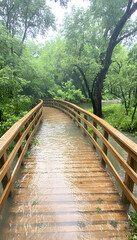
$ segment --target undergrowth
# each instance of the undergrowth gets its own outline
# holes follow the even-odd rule
[[[103,119],[109,123],[116,128],[123,131],[131,132],[135,132],[137,135],[137,112],[134,119],[132,123],[132,108],[131,111],[130,110],[129,115],[126,115],[126,112],[124,106],[116,104],[114,104],[112,105],[103,107]]]
[[[137,213],[133,212],[131,212],[130,215],[130,223],[132,230],[132,232],[130,236],[128,236],[128,240],[137,240]]]
[[[129,115],[126,115],[126,112],[124,106],[116,104],[111,104],[113,105],[105,106],[103,108],[103,119],[111,125],[121,131],[130,132],[135,133],[133,134],[137,135],[137,112],[135,115],[133,122],[131,121],[132,117],[132,108],[131,111],[130,110]],[[93,112],[93,109],[89,109],[88,111]]]

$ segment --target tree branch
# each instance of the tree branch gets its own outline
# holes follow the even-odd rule
[[[130,0],[128,1],[127,10],[125,11],[129,11],[132,4],[132,0]]]
[[[130,36],[137,31],[137,26],[134,30],[129,33],[128,33],[124,35],[116,41],[116,45],[124,39]]]
[[[110,40],[109,47],[107,48],[114,48],[117,44],[118,39],[117,41],[117,39],[126,22],[137,9],[137,3],[134,3],[132,7],[131,8],[132,2],[132,0],[129,0],[126,12],[124,14],[120,20],[117,24],[114,30]]]

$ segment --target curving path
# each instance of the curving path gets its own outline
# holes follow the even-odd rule
[[[36,135],[38,139],[39,145],[33,146],[30,152],[30,158],[25,159],[23,168],[21,174],[15,187],[15,193],[2,227],[0,236],[0,240],[68,240],[111,239],[116,240],[127,239],[125,235],[129,234],[128,225],[128,218],[124,206],[120,203],[120,199],[117,191],[107,172],[102,168],[99,157],[88,140],[75,124],[68,116],[56,109],[44,107],[44,114],[43,121]]]

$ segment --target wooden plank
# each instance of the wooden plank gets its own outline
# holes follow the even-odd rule
[[[7,184],[8,184],[9,181],[11,177],[11,174],[10,169],[9,169],[2,180],[2,185],[4,190],[5,189]],[[6,162],[8,158],[6,151],[5,151],[3,155],[0,160],[0,168],[4,169],[3,168],[3,166]],[[13,191],[12,187],[10,193],[9,191],[9,196],[11,196]]]
[[[65,233],[65,232],[60,233],[62,232],[42,233],[44,232],[38,233],[40,232],[31,233],[31,238],[34,240],[44,240],[42,239],[51,240],[58,240],[62,239],[66,240],[75,239],[84,239],[93,240],[96,233],[96,240],[98,240],[102,239],[102,232],[100,231],[93,232],[89,231],[91,232],[69,232]],[[119,240],[119,232],[117,231],[105,231],[103,235],[105,239],[106,240],[111,240],[109,239],[115,240]],[[9,238],[9,233],[7,237],[5,234],[1,240],[10,240],[15,238],[16,240],[16,236],[12,231]],[[128,232],[126,231],[121,231],[121,240],[125,240],[127,239],[126,235],[128,235]],[[22,233],[19,233],[18,236],[20,240],[24,240],[26,238],[26,234]]]
[[[32,126],[35,120],[35,117],[33,120],[27,128],[23,133],[20,138],[19,140],[10,154],[7,159],[5,163],[2,168],[1,170],[0,168],[0,181],[1,181],[9,169],[17,153],[22,145],[23,141],[25,137],[28,133]],[[27,146],[29,145],[26,142]],[[32,137],[32,133],[30,136]],[[27,138],[30,139],[32,138]],[[34,133],[34,130],[33,131]]]
[[[86,212],[84,213],[91,212],[96,212],[96,208],[99,207],[100,207],[102,212],[109,212],[107,213],[114,211],[120,211],[124,212],[125,211],[125,207],[124,206],[117,203],[117,204],[112,203],[108,204],[101,204],[97,203],[93,204],[84,203],[84,204],[76,202],[77,203],[67,204],[58,204],[54,203],[54,205],[52,204],[47,204],[43,205],[39,202],[35,205],[33,205],[33,201],[32,200],[31,204],[27,205],[24,204],[23,208],[19,208],[21,207],[18,205],[15,206],[15,205],[11,207],[9,212],[12,213],[16,213],[16,212],[25,214],[30,212],[33,213],[38,213],[38,214],[42,212],[47,213],[61,213],[65,212],[66,214],[70,212]]]
[[[131,192],[133,192],[134,184],[133,177],[131,180],[130,174],[129,176],[127,171],[126,173],[124,182],[125,184]],[[133,158],[129,155],[128,156],[127,163],[136,173],[137,167],[137,162],[135,162]],[[129,203],[129,201],[126,196],[124,192],[123,191],[122,198],[123,202],[128,203]]]
[[[103,201],[103,203],[107,203],[108,205],[111,201],[111,203],[118,202],[120,201],[120,196],[116,193],[109,195],[111,194],[103,194],[100,193],[96,194],[77,194],[76,198],[73,198],[71,194],[52,194],[39,196],[31,194],[33,195],[29,196],[31,195],[26,195],[24,200],[23,196],[24,196],[23,194],[17,195],[14,196],[13,202],[16,203],[20,203],[29,204],[33,202],[32,198],[37,200],[38,202],[45,203],[53,203],[51,202],[58,203],[65,203],[70,202],[68,203],[75,202],[83,202],[83,205],[85,202],[94,203],[98,203],[97,199],[102,199]],[[83,199],[84,197],[84,201]]]
[[[27,233],[30,234],[31,234],[31,232],[37,233],[38,232],[44,233],[63,232],[67,233],[70,232],[94,232],[92,233],[101,231],[103,232],[108,231],[113,234],[114,230],[114,227],[110,224],[102,224],[100,227],[100,224],[91,224],[93,225],[88,224],[87,227],[84,222],[74,222],[76,223],[70,222],[70,226],[65,226],[61,226],[61,222],[60,225],[55,224],[55,226],[49,223],[42,222],[43,228],[38,226],[42,225],[39,223],[32,225],[28,224],[28,226],[26,229]],[[17,226],[13,224],[12,227],[12,231],[18,231],[18,233],[23,233],[23,227],[21,224]],[[116,231],[125,231],[125,236],[126,238],[126,233],[128,233],[127,229],[125,226],[125,224],[119,224]],[[10,230],[6,229],[5,233],[8,233],[9,231]]]
[[[44,214],[38,214],[36,211],[36,214],[34,213],[32,213],[31,217],[29,213],[24,215],[22,213],[16,214],[18,213],[10,213],[8,220],[8,223],[17,224],[27,224],[28,222],[31,224],[35,224],[40,222],[53,223],[69,223],[74,222],[74,223],[82,221],[86,223],[86,224],[90,222],[92,218],[92,223],[94,225],[101,224],[105,224],[114,220],[120,224],[123,224],[123,222],[126,228],[126,223],[128,219],[126,214],[120,212],[118,213],[106,212],[98,213],[92,212],[84,213],[78,213],[74,212],[65,214],[66,213],[61,212],[55,215],[46,213]]]
[[[102,233],[101,231],[98,231],[94,232],[83,232],[85,233],[81,232],[73,232],[63,233],[65,232],[60,233],[56,232],[50,233],[38,233],[38,232],[33,234],[32,232],[31,234],[31,238],[34,240],[39,240],[37,239],[44,240],[42,239],[51,240],[58,240],[62,239],[66,240],[75,239],[84,239],[93,240],[96,232],[96,240],[98,240],[102,239]],[[109,231],[105,231],[103,235],[105,239],[106,240],[111,240],[109,239],[115,240],[119,240],[119,233],[118,231],[114,233],[115,232]],[[8,234],[8,236],[3,236],[2,240],[8,240],[16,238],[16,236],[13,232],[11,233],[10,234],[10,239]],[[128,235],[128,232],[122,231],[121,232],[121,239],[125,240],[127,239],[126,235]],[[26,234],[20,233],[19,232],[18,236],[20,240],[24,240],[26,238]]]
[[[102,167],[99,158],[94,150],[90,150],[91,146],[86,137],[82,135],[74,123],[70,121],[67,116],[55,109],[46,108],[43,122],[44,123],[41,127],[37,136],[39,139],[39,146],[32,147],[30,155],[30,159],[26,159],[21,175],[15,188],[15,192],[12,203],[6,216],[6,220],[1,233],[2,240],[12,240],[17,238],[21,240],[28,239],[33,240],[38,239],[42,240],[45,239],[50,240],[54,239],[58,240],[75,239],[120,239],[125,239],[126,234],[129,234],[128,225],[128,217],[124,205],[120,203],[120,197],[114,185],[106,171]],[[112,222],[116,222],[116,227],[112,226]],[[59,124],[62,119],[63,125]],[[79,144],[82,140],[83,144]],[[68,142],[70,144],[63,144]]]
[[[0,139],[0,157],[2,156],[3,152],[3,150],[4,152],[16,137],[19,131],[21,131],[21,130],[24,125],[31,117],[37,109],[40,109],[43,103],[42,99],[41,101],[40,99],[40,103],[29,112],[22,118],[13,125]]]
[[[15,166],[10,179],[9,180],[4,190],[0,199],[0,212],[1,212],[9,195],[12,190],[13,185],[14,183],[18,172],[21,164],[24,158],[24,155],[29,144],[31,140],[31,139],[35,132],[41,120],[41,118],[39,118],[39,122],[38,120],[36,127],[35,125],[35,128],[30,135],[26,144],[25,143],[25,147],[23,149],[22,153],[21,153],[19,158]],[[8,164],[5,166],[8,167]]]
[[[62,104],[62,102],[65,106],[66,102],[68,106],[75,109],[88,116],[98,124],[102,126],[104,130],[105,129],[113,137],[115,137],[116,141],[123,147],[124,147],[125,150],[130,151],[130,156],[132,152],[136,155],[134,155],[136,158],[136,162],[137,160],[137,144],[133,142],[133,141],[128,138],[123,134],[113,127],[108,123],[102,119],[91,113],[75,105],[76,104],[69,103],[65,101],[61,100],[56,100]]]

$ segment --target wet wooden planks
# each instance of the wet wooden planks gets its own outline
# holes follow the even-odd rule
[[[88,140],[70,118],[58,110],[50,108],[44,108],[44,118],[42,123],[36,136],[40,145],[33,146],[30,153],[30,158],[25,159],[25,164],[15,188],[15,193],[1,232],[1,240],[47,239],[63,240],[72,239],[127,239],[125,235],[129,234],[128,225],[128,218],[124,207],[120,202],[120,198],[114,185],[107,173],[102,167],[98,156]]]

